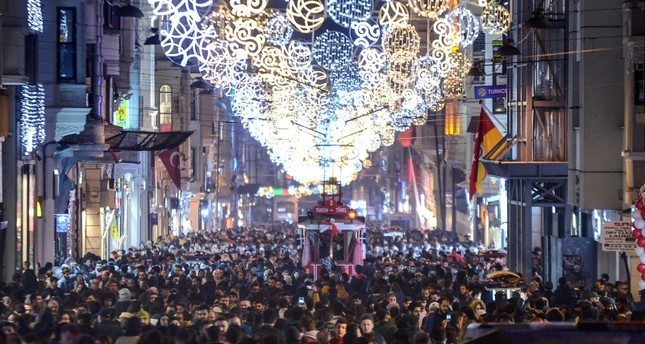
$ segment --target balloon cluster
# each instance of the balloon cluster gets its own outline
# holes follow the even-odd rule
[[[632,212],[633,224],[633,228],[632,236],[635,240],[637,246],[635,251],[640,261],[639,265],[637,266],[637,270],[641,275],[641,279],[639,282],[639,290],[645,289],[645,233],[644,229],[645,227],[645,186],[643,186],[639,192],[639,196],[635,203],[635,207]]]

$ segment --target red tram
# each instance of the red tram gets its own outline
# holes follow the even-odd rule
[[[336,273],[346,273],[351,277],[354,273],[356,265],[362,265],[365,254],[365,218],[357,215],[355,210],[344,204],[342,197],[341,186],[336,180],[331,179],[323,184],[322,200],[311,209],[305,217],[300,217],[298,227],[302,250],[302,264],[306,271],[314,276],[314,280],[318,280],[322,267],[334,268]]]

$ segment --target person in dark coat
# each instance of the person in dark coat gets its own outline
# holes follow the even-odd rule
[[[578,300],[576,292],[570,287],[567,283],[566,277],[560,277],[558,281],[558,286],[553,293],[553,306],[557,307],[562,306],[574,307]]]
[[[113,343],[119,337],[123,335],[123,331],[121,327],[119,322],[114,320],[114,311],[109,309],[104,309],[99,313],[98,322],[95,328],[99,334],[103,334],[111,338]]]
[[[274,326],[276,322],[277,318],[277,313],[272,309],[266,309],[262,314],[262,324],[253,334],[260,334],[264,339],[271,336],[276,338],[278,344],[286,344],[286,338],[285,333]]]

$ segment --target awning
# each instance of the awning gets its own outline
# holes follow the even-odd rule
[[[106,138],[105,143],[111,146],[109,147],[116,151],[159,151],[176,147],[183,143],[186,139],[192,135],[194,131],[181,131],[159,132],[137,131],[122,131],[111,137]]]

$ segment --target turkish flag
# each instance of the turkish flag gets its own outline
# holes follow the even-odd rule
[[[175,147],[173,148],[167,149],[160,153],[159,156],[169,175],[175,185],[177,189],[181,189],[181,185],[180,158],[179,147]]]

